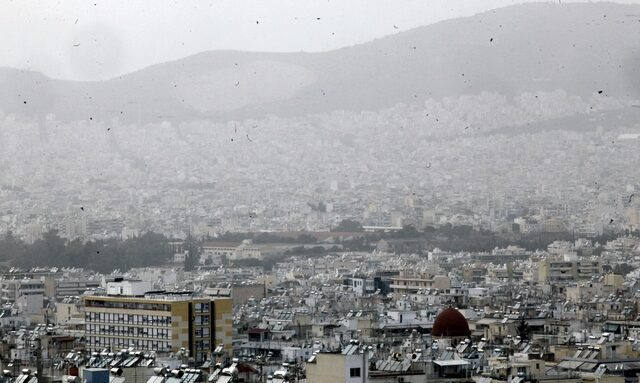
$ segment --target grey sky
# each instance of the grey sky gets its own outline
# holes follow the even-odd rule
[[[280,0],[169,1],[163,0],[130,1],[78,0],[52,1],[2,0],[0,6],[0,65],[41,71],[51,77],[81,80],[105,79],[136,70],[152,64],[179,58],[207,50],[226,49],[257,51],[325,51],[368,41],[384,36],[446,19],[470,15],[490,9],[529,1],[507,0]],[[619,2],[640,3],[640,0],[628,0]]]

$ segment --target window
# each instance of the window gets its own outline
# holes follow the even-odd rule
[[[361,375],[361,369],[359,368],[350,368],[350,376],[351,378],[356,377],[360,377]]]

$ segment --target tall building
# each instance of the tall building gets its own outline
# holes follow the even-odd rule
[[[213,299],[209,297],[200,297],[190,293],[147,292],[141,295],[134,289],[129,289],[131,295],[97,295],[84,297],[86,345],[91,351],[116,350],[132,347],[137,350],[146,351],[154,351],[160,354],[179,351],[182,347],[189,351],[189,356],[193,357],[197,362],[204,361],[219,344],[223,344],[227,351],[231,353],[232,329],[232,321],[231,317],[232,299]],[[118,287],[106,291],[119,291]]]

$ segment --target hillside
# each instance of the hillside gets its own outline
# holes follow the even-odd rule
[[[428,99],[491,91],[511,96],[530,91],[563,89],[570,95],[588,96],[599,91],[606,95],[623,98],[640,97],[640,6],[611,4],[557,4],[545,3],[512,6],[467,18],[452,20],[400,33],[364,44],[324,53],[258,53],[227,51],[206,52],[179,60],[156,65],[105,82],[78,82],[49,79],[41,74],[4,68],[0,70],[0,111],[26,116],[54,114],[61,120],[120,118],[126,121],[184,121],[205,118],[216,120],[258,118],[268,114],[290,116],[344,109],[351,110],[377,109],[400,103],[423,102]]]

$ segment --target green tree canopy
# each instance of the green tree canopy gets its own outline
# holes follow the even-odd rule
[[[332,230],[335,232],[362,232],[363,228],[361,223],[357,221],[349,219],[345,219],[341,221],[337,227]]]

